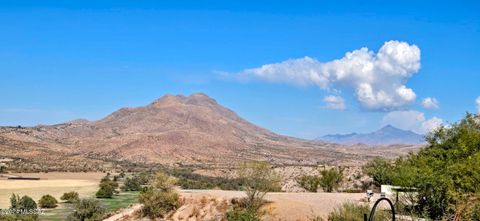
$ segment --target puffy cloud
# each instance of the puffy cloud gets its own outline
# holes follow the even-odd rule
[[[428,97],[422,100],[422,106],[427,109],[437,109],[439,108],[439,104],[436,98],[432,98]]]
[[[383,121],[384,124],[389,124],[402,129],[406,130],[410,130],[420,134],[424,134],[429,132],[435,129],[443,124],[443,120],[437,117],[433,117],[429,119],[426,119],[424,113],[418,111],[411,110],[407,111],[394,111],[390,112],[384,116]]]
[[[435,117],[433,117],[423,122],[422,123],[420,130],[425,132],[426,133],[427,133],[434,130],[443,124],[443,120],[441,118]]]
[[[251,76],[273,82],[280,82],[299,85],[315,85],[326,90],[338,90],[344,88],[351,88],[355,93],[357,99],[363,108],[370,110],[381,111],[387,111],[401,109],[409,105],[416,99],[416,93],[405,85],[409,78],[420,69],[420,49],[415,45],[411,45],[405,42],[395,41],[388,41],[375,53],[367,48],[363,48],[346,53],[343,58],[327,62],[321,62],[311,57],[307,57],[287,60],[279,63],[267,64],[257,68],[243,70],[242,75]]]
[[[477,109],[477,113],[480,114],[480,95],[478,98],[477,96],[476,103]]]
[[[339,96],[336,96],[330,95],[325,97],[324,96],[323,102],[327,105],[325,106],[327,109],[338,110],[345,110],[346,108],[346,106],[343,98]]]

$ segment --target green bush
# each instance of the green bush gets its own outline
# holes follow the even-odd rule
[[[445,217],[459,217],[462,210],[458,209],[474,198],[476,198],[476,194],[480,192],[480,148],[480,119],[478,115],[467,114],[464,118],[457,123],[452,124],[448,127],[441,127],[426,136],[428,146],[421,150],[416,154],[411,154],[404,158],[399,159],[389,166],[389,173],[394,175],[392,179],[392,184],[399,186],[416,188],[417,205],[415,206],[416,214],[425,214],[430,218],[435,220]]]
[[[370,208],[368,204],[360,204],[362,205],[351,203],[345,203],[340,206],[334,209],[328,216],[328,221],[364,221],[364,214],[367,214],[367,217],[370,213]],[[374,220],[391,220],[391,213],[377,209],[376,214],[375,212]]]
[[[77,201],[76,201],[74,205],[74,211],[73,213],[69,215],[68,220],[73,221],[94,221],[101,220],[103,219],[106,212],[106,210],[104,206],[98,200],[94,199],[81,199]]]
[[[53,208],[57,207],[57,205],[58,201],[52,196],[47,194],[47,195],[42,196],[38,203],[39,207],[42,208]]]
[[[322,175],[320,179],[320,185],[325,192],[331,192],[339,186],[342,181],[343,177],[343,172],[344,171],[333,168],[329,170],[324,170],[320,171],[321,175]]]
[[[447,127],[441,127],[426,136],[427,146],[415,154],[410,154],[393,162],[376,159],[365,166],[364,171],[374,179],[376,185],[389,183],[407,188],[415,188],[414,200],[415,204],[407,206],[408,211],[418,216],[424,216],[436,220],[446,217],[461,217],[466,214],[471,202],[477,198],[480,191],[480,148],[480,120],[479,115],[467,114],[462,120]],[[472,220],[475,215],[466,220]],[[474,208],[471,214],[475,214]]]
[[[261,220],[256,210],[251,210],[243,208],[238,208],[238,207],[231,210],[226,213],[226,217],[228,221],[259,221]]]
[[[273,170],[271,165],[267,162],[255,161],[251,161],[253,162],[248,162],[242,165],[239,171],[239,178],[245,192],[247,196],[246,201],[246,205],[247,209],[258,210],[263,203],[263,199],[267,192],[272,191],[280,191],[279,181],[280,183],[280,178],[277,173]]]
[[[317,192],[318,188],[320,184],[320,177],[316,176],[312,176],[304,175],[305,176],[301,176],[297,181],[301,187],[305,189],[310,192]]]
[[[108,186],[106,185],[113,187],[113,189],[115,189],[119,187],[119,184],[117,182],[113,181],[108,177],[110,176],[106,176],[102,178],[100,182],[100,187],[104,186]]]
[[[140,180],[139,181],[138,177],[134,177],[130,178],[126,178],[124,182],[124,184],[121,188],[122,190],[127,191],[138,191],[142,188]]]
[[[471,215],[470,219],[473,221],[480,221],[480,202],[479,202],[473,207],[473,212],[472,210],[470,217]]]
[[[77,192],[73,191],[69,192],[67,192],[62,195],[60,199],[67,202],[67,203],[71,203],[75,202],[79,200],[79,194]]]
[[[38,214],[9,214],[7,215],[0,215],[0,220],[3,221],[37,221],[38,219]]]
[[[377,157],[370,161],[364,166],[363,167],[363,172],[369,176],[373,179],[373,184],[378,187],[382,185],[388,185],[392,184],[392,182],[394,174],[392,170],[393,167],[391,163],[385,159],[381,158],[382,157]]]
[[[214,177],[202,175],[194,173],[191,169],[185,168],[176,168],[167,170],[168,174],[169,174],[178,178],[178,185],[185,189],[216,189],[216,188],[224,190],[242,190],[241,182],[240,179],[232,178],[218,177]]]
[[[175,192],[171,191],[161,191],[149,189],[139,194],[139,202],[143,204],[142,212],[144,216],[147,216],[153,218],[159,217],[164,218],[167,213],[171,211],[176,210],[180,205],[179,199],[179,195]]]
[[[157,172],[154,177],[152,183],[153,187],[162,191],[171,191],[175,185],[176,185],[178,180],[176,178],[169,175],[163,172]]]
[[[37,205],[35,201],[30,197],[25,195],[24,196],[20,198],[19,195],[13,193],[10,199],[11,206],[10,207],[11,209],[15,209],[32,210],[37,209]]]
[[[114,188],[112,186],[108,185],[102,185],[98,191],[96,193],[96,197],[99,198],[112,198],[112,197],[114,193]]]

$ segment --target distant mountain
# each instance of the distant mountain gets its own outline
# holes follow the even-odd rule
[[[277,163],[305,163],[351,161],[359,159],[358,155],[337,149],[343,145],[327,144],[322,142],[305,140],[279,135],[251,123],[242,118],[232,111],[222,106],[213,99],[202,93],[197,93],[189,96],[177,95],[166,95],[145,106],[122,108],[97,121],[75,120],[60,124],[25,128],[9,127],[0,127],[0,157],[35,160],[42,166],[50,162],[63,165],[70,165],[79,164],[86,167],[103,160],[108,161],[151,163],[232,163],[253,159],[266,160]],[[86,158],[96,162],[87,163]]]
[[[399,129],[390,125],[388,125],[374,132],[370,133],[360,133],[342,134],[328,135],[318,138],[317,140],[333,143],[344,144],[357,144],[380,145],[403,144],[420,144],[424,143],[424,139],[422,135],[410,131]]]

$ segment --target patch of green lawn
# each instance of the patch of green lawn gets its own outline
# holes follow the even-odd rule
[[[139,192],[135,192],[122,192],[117,195],[115,195],[111,198],[103,199],[99,199],[106,207],[108,212],[114,212],[120,209],[125,208],[132,204],[138,203],[138,196]],[[63,221],[67,219],[68,215],[73,212],[73,205],[66,203],[61,203],[57,208],[45,210],[43,215],[42,213],[39,217],[41,221]]]

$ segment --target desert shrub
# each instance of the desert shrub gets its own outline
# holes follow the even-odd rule
[[[37,205],[35,201],[30,197],[25,195],[20,198],[19,195],[13,193],[10,199],[11,206],[9,207],[12,209],[31,210],[37,209]]]
[[[166,170],[169,174],[178,178],[178,185],[185,189],[213,189],[218,188],[224,190],[241,190],[241,181],[236,178],[214,177],[197,174],[193,173],[192,169],[184,168],[173,168],[175,169]]]
[[[62,195],[60,199],[67,202],[68,203],[72,203],[79,200],[79,194],[77,192],[73,191],[69,192],[67,192]]]
[[[320,185],[325,192],[331,192],[339,186],[342,181],[343,177],[343,172],[344,171],[333,168],[329,170],[324,170],[320,171],[321,175],[322,175],[320,179]]]
[[[112,186],[108,185],[104,185],[100,187],[100,188],[96,193],[96,197],[99,198],[112,198],[112,197],[114,193],[114,188]]]
[[[116,191],[115,189],[118,188],[118,183],[114,181],[113,181],[109,178],[109,174],[106,175],[108,176],[103,177],[100,182],[100,188],[96,193],[96,197],[99,198],[111,198]]]
[[[7,166],[2,163],[0,163],[0,173],[5,173],[7,169]]]
[[[470,219],[473,221],[480,221],[480,202],[478,202],[473,208],[473,209],[470,215]]]
[[[279,191],[280,189],[279,183],[280,179],[279,177],[272,168],[270,164],[266,162],[252,161],[253,162],[248,162],[243,165],[242,166],[239,171],[239,178],[242,184],[242,186],[247,196],[247,201],[246,208],[255,210],[259,209],[263,201],[265,194],[270,191]]]
[[[113,187],[113,189],[115,189],[119,187],[119,184],[116,182],[110,179],[111,178],[107,175],[108,176],[103,177],[100,182],[100,187],[104,186],[108,186],[106,185]]]
[[[122,190],[127,191],[137,191],[141,190],[142,187],[139,179],[138,178],[138,177],[133,176],[135,177],[129,178],[127,177],[124,182],[123,186],[121,188]]]
[[[370,215],[370,208],[368,204],[359,204],[349,203],[345,203],[340,206],[334,209],[328,216],[328,221],[364,221],[364,214]],[[374,220],[391,220],[391,213],[377,209],[375,213]]]
[[[261,220],[256,210],[250,210],[250,209],[235,207],[237,208],[235,208],[231,210],[226,213],[226,217],[228,221],[259,221]]]
[[[88,199],[81,199],[75,202],[74,207],[74,211],[73,213],[69,215],[68,220],[73,221],[85,221],[87,220],[92,221],[101,220],[103,219],[106,212],[106,210],[104,206],[98,200],[94,199],[86,198]]]
[[[57,205],[58,201],[52,196],[48,194],[43,196],[42,196],[38,203],[39,207],[42,208],[53,208],[57,207]]]
[[[139,182],[141,185],[145,185],[149,184],[150,181],[152,177],[151,178],[151,173],[143,172],[140,173],[136,175],[136,176],[139,181]]]
[[[0,215],[0,220],[5,221],[36,221],[39,219],[37,214],[9,214],[7,215]],[[1,213],[1,209],[0,211]]]
[[[371,177],[373,180],[373,184],[378,187],[382,185],[387,185],[392,184],[392,180],[394,175],[392,169],[393,167],[391,163],[385,159],[380,157],[377,157],[370,161],[362,168],[364,173]]]
[[[179,199],[179,195],[175,192],[171,191],[160,191],[152,189],[147,189],[149,190],[143,191],[139,196],[139,202],[143,204],[142,213],[145,217],[146,216],[153,218],[159,217],[164,218],[167,214],[169,212],[177,209],[180,205]]]
[[[317,192],[318,188],[320,184],[320,177],[316,176],[315,176],[303,175],[305,176],[301,176],[297,181],[301,187],[305,189],[310,192]]]
[[[153,180],[152,185],[153,187],[162,191],[169,191],[173,189],[177,182],[177,179],[163,172],[157,172],[154,177]]]

